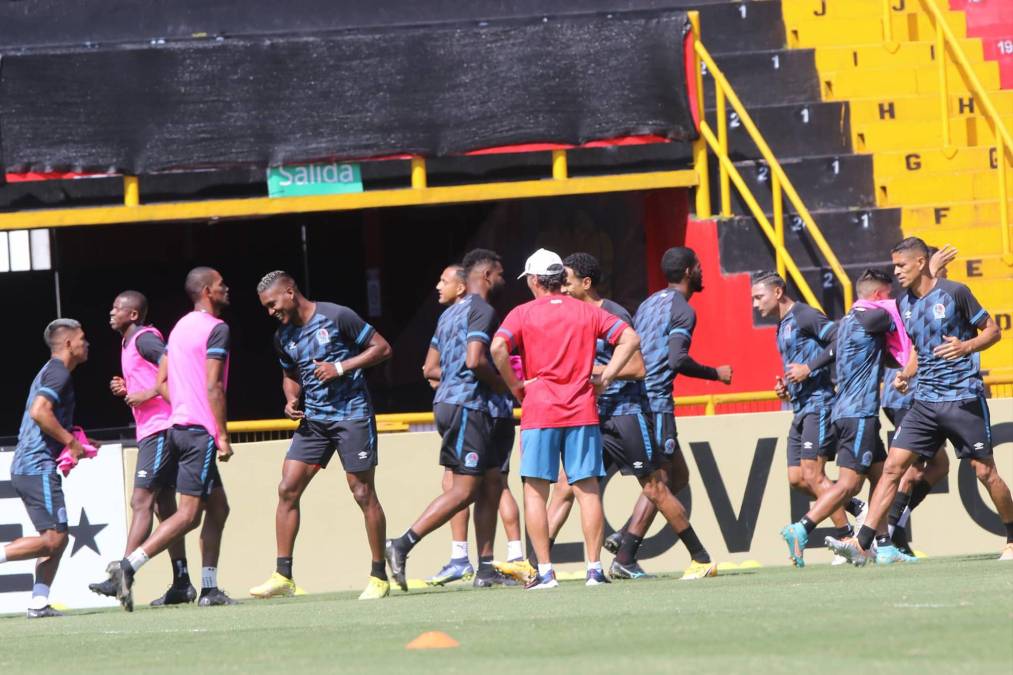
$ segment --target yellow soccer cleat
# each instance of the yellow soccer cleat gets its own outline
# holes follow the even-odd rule
[[[1003,549],[1002,548],[1001,554],[998,560],[1003,561],[1013,561],[1013,543],[1007,543]]]
[[[290,597],[297,594],[297,588],[293,580],[287,578],[275,571],[263,584],[254,587],[249,590],[250,595],[254,597],[263,599],[275,597]]]
[[[380,599],[389,596],[390,592],[390,584],[388,580],[382,580],[374,576],[370,576],[367,586],[363,592],[359,596],[358,600],[371,600]]]
[[[696,580],[708,577],[715,577],[718,573],[718,569],[716,564],[712,562],[708,563],[699,563],[692,560],[690,566],[686,568],[681,580]]]
[[[512,578],[521,584],[526,584],[535,577],[537,576],[537,571],[526,558],[520,560],[505,562],[494,561],[492,567],[505,576]]]

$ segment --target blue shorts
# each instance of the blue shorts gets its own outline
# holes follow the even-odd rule
[[[598,425],[534,429],[525,429],[521,431],[521,464],[520,473],[522,478],[536,478],[556,483],[559,473],[560,457],[570,484],[591,477],[597,478],[605,475],[603,463],[601,434]]]

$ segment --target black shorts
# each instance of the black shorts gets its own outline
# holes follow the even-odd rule
[[[910,451],[928,459],[934,456],[946,439],[951,442],[959,459],[984,459],[992,456],[993,451],[988,407],[983,398],[947,402],[929,402],[916,400],[894,435],[892,446]]]
[[[338,453],[344,471],[348,473],[357,473],[367,471],[378,464],[378,450],[375,418],[371,416],[367,418],[338,421],[316,421],[303,419],[293,437],[286,459],[326,468],[334,453]]]
[[[835,443],[832,430],[830,408],[824,408],[816,412],[796,414],[792,421],[788,437],[787,462],[789,467],[801,466],[801,460],[815,460],[819,457],[824,457],[831,460],[835,457]]]
[[[910,408],[896,408],[884,407],[883,410],[884,414],[894,427],[894,430],[901,425],[903,420]]]
[[[613,465],[624,475],[643,477],[652,473],[656,468],[657,451],[652,438],[651,426],[644,414],[629,414],[603,418],[600,423],[605,463],[607,467]]]
[[[434,408],[437,429],[442,439],[439,463],[456,474],[464,475],[479,476],[490,470],[501,468],[502,458],[493,441],[494,420],[488,413],[454,404],[437,403]]]
[[[49,530],[60,532],[68,532],[67,512],[62,487],[62,482],[58,474],[54,472],[40,475],[11,475],[11,482],[16,492],[23,502],[33,525],[39,533]]]
[[[880,433],[880,422],[878,417],[863,417],[861,418],[840,418],[833,423],[833,428],[837,441],[837,463],[840,468],[845,468],[864,475],[871,465],[885,461],[887,455]]]
[[[178,463],[174,454],[170,452],[167,443],[168,431],[162,431],[150,435],[138,441],[138,451],[134,487],[153,491],[162,487],[174,489],[176,484]]]
[[[223,487],[217,464],[217,446],[214,438],[201,426],[173,426],[167,433],[167,447],[178,463],[176,482],[176,491],[182,495],[197,496],[206,499],[216,487]]]
[[[679,443],[674,413],[667,412],[663,413],[654,412],[651,426],[654,449],[658,451],[661,456],[653,461],[660,462],[671,461],[676,454],[681,454],[681,448]]]
[[[493,418],[492,443],[497,458],[496,460],[500,467],[501,473],[505,474],[509,473],[511,456],[515,438],[515,423],[513,417],[509,418]]]

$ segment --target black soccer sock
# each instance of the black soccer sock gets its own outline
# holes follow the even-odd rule
[[[293,566],[293,557],[289,556],[290,557],[276,557],[276,572],[290,580],[293,579],[293,574],[292,570]]]
[[[813,521],[806,516],[803,516],[798,523],[802,524],[805,529],[807,534],[811,534],[816,527],[817,527],[817,523]]]
[[[865,506],[865,502],[859,499],[853,497],[845,507],[845,509],[848,513],[857,518]]]
[[[842,539],[854,536],[855,533],[853,527],[849,524],[838,528],[836,528],[836,536],[838,539]]]
[[[173,586],[180,587],[186,587],[190,585],[190,579],[186,559],[172,559],[171,562],[173,573]]]
[[[1009,522],[1004,524],[1006,530],[1007,536],[1007,543],[1013,543],[1013,522]]]
[[[623,533],[618,552],[616,555],[616,561],[622,565],[628,565],[633,564],[636,560],[636,555],[643,538],[627,533]]]
[[[384,560],[379,561],[371,561],[371,567],[370,576],[383,580],[388,580]]]
[[[896,547],[903,550],[911,548],[906,527],[895,526],[891,539],[891,540]]]
[[[920,478],[911,488],[911,497],[908,506],[912,511],[921,503],[932,490],[932,485]]]
[[[910,494],[898,491],[892,504],[888,516],[888,521],[889,525],[895,526],[906,508],[907,508],[910,502],[911,498]]]
[[[685,530],[678,533],[679,538],[684,542],[694,562],[703,563],[710,563],[711,559],[708,553],[705,549],[691,526]]]
[[[859,545],[865,550],[868,551],[876,537],[876,530],[864,524],[858,533],[857,537]]]
[[[393,545],[406,554],[411,551],[414,546],[421,540],[420,536],[410,528],[399,538],[394,540]]]
[[[493,563],[493,556],[479,556],[479,565],[477,573],[480,576],[488,576],[493,574],[494,570],[492,563]]]

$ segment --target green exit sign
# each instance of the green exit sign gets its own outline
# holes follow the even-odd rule
[[[269,168],[267,174],[268,190],[270,198],[351,193],[363,192],[360,168],[357,164],[317,163],[316,164],[294,165]]]

